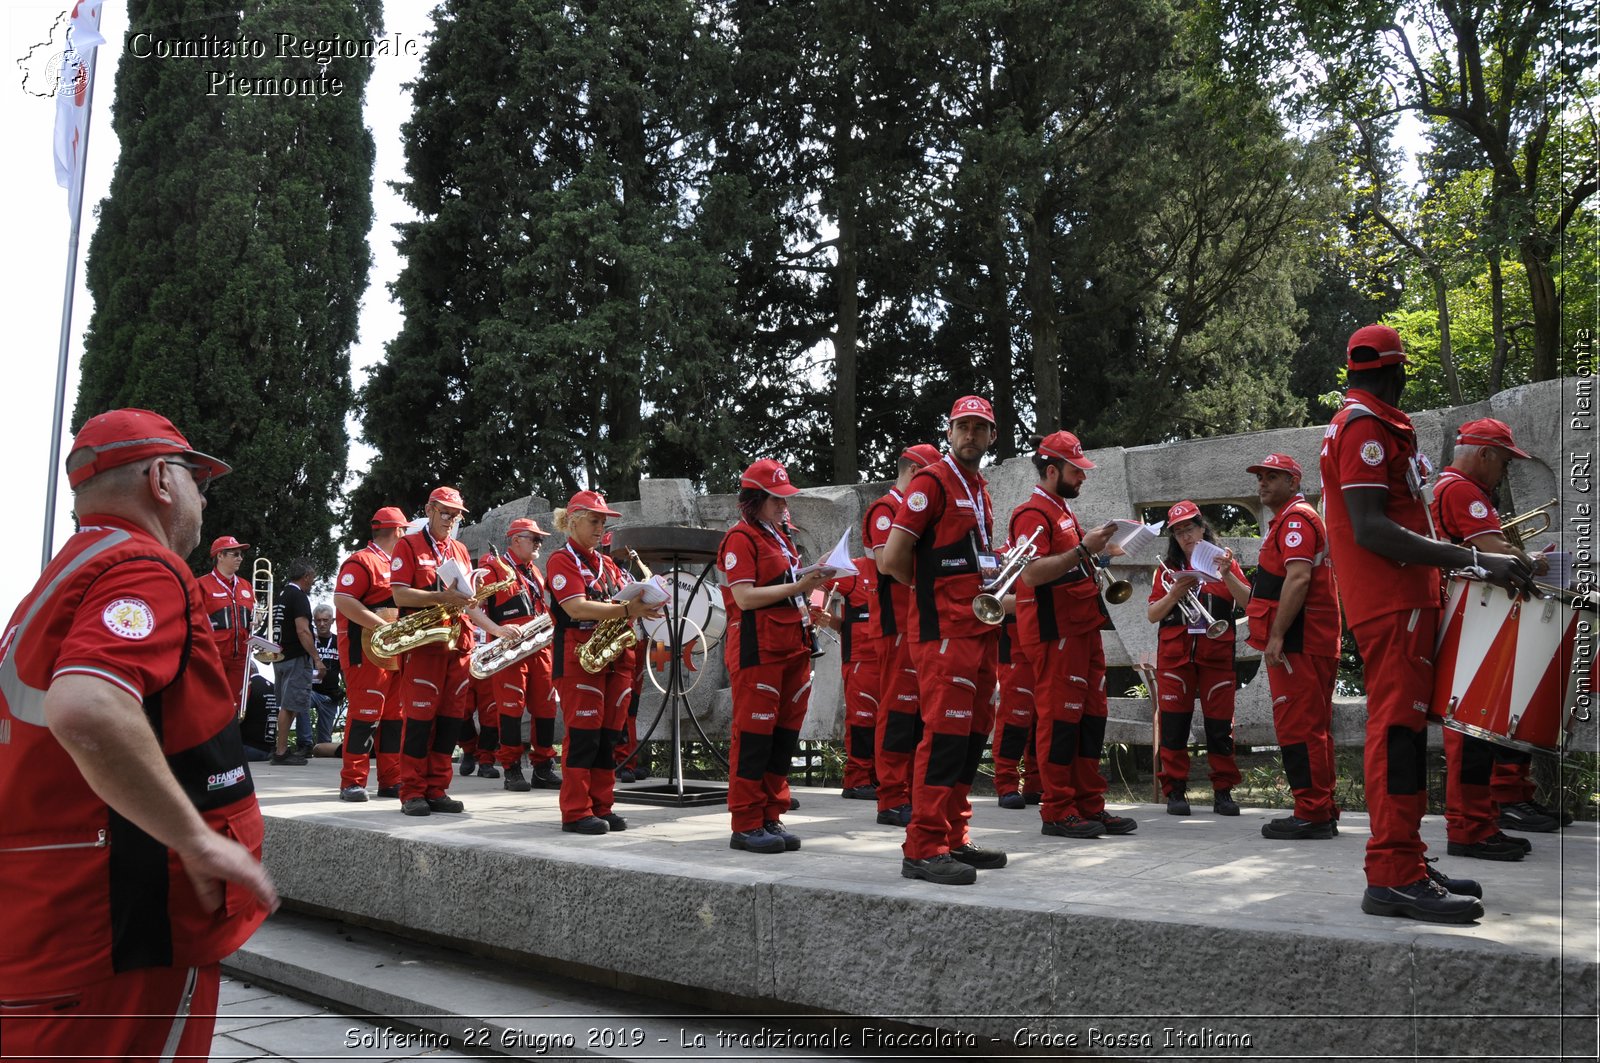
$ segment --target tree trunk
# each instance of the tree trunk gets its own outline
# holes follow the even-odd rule
[[[1492,395],[1502,390],[1505,367],[1508,353],[1504,318],[1504,286],[1502,268],[1502,251],[1498,246],[1490,250],[1488,258],[1491,287],[1491,307],[1493,350],[1488,392]]]
[[[1542,247],[1543,241],[1534,235],[1521,240],[1520,257],[1527,275],[1533,315],[1534,337],[1532,379],[1536,381],[1552,379],[1558,375],[1560,332],[1560,301],[1550,268],[1549,256]]]
[[[1459,405],[1462,401],[1450,336],[1450,316],[1447,299],[1447,289],[1442,270],[1431,266],[1427,271],[1433,284],[1439,327],[1440,342],[1439,355],[1448,394],[1453,405]]]
[[[843,197],[838,222],[837,265],[835,271],[836,297],[836,325],[834,333],[835,373],[833,403],[833,484],[849,484],[857,482],[859,475],[857,380],[857,353],[859,312],[856,198],[851,194]]]
[[[1027,229],[1027,256],[1024,289],[1033,349],[1032,355],[1034,374],[1036,416],[1035,433],[1046,435],[1061,427],[1061,392],[1059,354],[1059,338],[1052,280],[1051,234],[1053,220],[1041,209],[1035,209]]]

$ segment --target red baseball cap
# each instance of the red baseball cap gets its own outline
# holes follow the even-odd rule
[[[978,417],[986,420],[993,425],[996,421],[991,403],[980,396],[970,395],[958,399],[953,405],[949,417],[952,422],[963,417]]]
[[[517,518],[511,522],[507,532],[508,539],[519,534],[528,533],[541,538],[549,534],[533,518]]]
[[[1198,506],[1190,500],[1183,500],[1170,507],[1167,514],[1166,523],[1169,530],[1175,525],[1182,522],[1199,518],[1201,514]]]
[[[1394,329],[1387,326],[1373,324],[1361,328],[1352,334],[1347,345],[1347,368],[1354,371],[1408,362],[1399,334]]]
[[[371,527],[375,529],[404,528],[408,526],[409,522],[402,510],[397,507],[390,506],[381,508],[374,514],[371,520]]]
[[[1499,447],[1505,449],[1518,458],[1530,459],[1531,455],[1515,445],[1509,425],[1494,418],[1483,418],[1462,424],[1458,430],[1456,445],[1478,445]]]
[[[1082,470],[1090,470],[1096,467],[1095,463],[1086,458],[1080,440],[1072,433],[1061,429],[1040,440],[1037,451],[1040,456],[1064,460]]]
[[[429,495],[428,502],[446,508],[454,509],[465,513],[466,507],[462,495],[456,488],[448,486],[441,486],[434,489]]]
[[[574,494],[569,501],[566,508],[570,512],[574,513],[584,511],[594,512],[607,517],[620,517],[621,513],[608,507],[604,498],[598,491],[584,490]]]
[[[800,490],[790,482],[785,466],[773,459],[760,459],[749,466],[741,476],[740,483],[741,488],[756,488],[778,496],[792,496]]]
[[[1272,453],[1257,463],[1247,467],[1246,471],[1252,473],[1259,473],[1271,470],[1284,471],[1291,473],[1298,478],[1303,478],[1303,470],[1297,461],[1288,455],[1279,453]]]
[[[911,446],[905,449],[900,456],[901,459],[909,461],[921,468],[925,468],[940,461],[941,453],[937,447],[925,443]]]
[[[68,464],[72,465],[72,457],[86,449],[93,453],[92,461],[69,471],[69,486],[76,487],[99,473],[149,457],[168,455],[182,455],[191,462],[202,467],[206,481],[230,473],[231,467],[221,460],[194,450],[185,438],[167,418],[152,411],[134,408],[122,408],[90,417],[77,432],[68,456]]]
[[[249,548],[250,544],[240,542],[230,534],[216,538],[212,543],[209,552],[213,558],[225,550],[244,550]]]

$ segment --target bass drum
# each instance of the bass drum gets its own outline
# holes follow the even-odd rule
[[[688,622],[683,625],[683,637],[686,644],[701,643],[695,649],[705,651],[719,644],[726,631],[726,614],[718,587],[709,581],[703,582],[696,589],[697,576],[680,570],[669,578],[676,586],[668,586],[669,595],[668,616],[642,622],[646,634],[652,642],[670,643],[673,627],[670,614],[672,598],[679,602],[681,619]]]

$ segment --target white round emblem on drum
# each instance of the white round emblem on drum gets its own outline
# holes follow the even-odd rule
[[[1377,440],[1369,440],[1361,446],[1360,455],[1362,461],[1371,466],[1376,466],[1382,463],[1384,456],[1384,448]]]
[[[921,491],[911,493],[907,500],[907,505],[910,510],[914,512],[921,512],[926,509],[928,502],[927,496]]]
[[[1469,513],[1475,518],[1482,519],[1488,516],[1488,508],[1485,503],[1479,500],[1475,500],[1469,504]]]
[[[144,601],[136,598],[122,598],[109,603],[102,612],[102,622],[109,631],[125,639],[140,640],[147,638],[153,631],[155,618],[152,610]]]

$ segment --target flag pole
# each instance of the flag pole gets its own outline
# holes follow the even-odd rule
[[[54,524],[60,468],[66,382],[68,371],[72,319],[83,199],[95,83],[96,65],[92,48],[87,60],[80,58],[87,80],[87,89],[81,150],[77,154],[77,171],[73,176],[74,200],[68,245],[68,255],[58,349],[58,361],[55,387],[44,521],[41,569],[47,567],[53,555]]]

